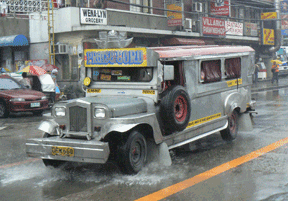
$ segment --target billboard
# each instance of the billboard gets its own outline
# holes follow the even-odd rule
[[[183,16],[183,5],[182,0],[169,0],[166,5],[168,10],[180,11],[178,12],[167,11],[168,25],[169,26],[182,26]]]
[[[262,20],[267,19],[277,19],[277,12],[267,12],[265,13],[261,13],[261,18]]]
[[[210,2],[210,12],[213,16],[214,15],[229,16],[230,10],[230,0],[218,0]]]
[[[263,40],[261,41],[263,41],[263,45],[271,45],[273,46],[275,41],[274,38],[275,40],[274,33],[274,29],[265,29],[264,27],[263,31],[263,35],[262,33]]]
[[[249,36],[258,36],[258,32],[257,28],[259,26],[255,23],[251,23],[245,22],[244,25],[244,35]]]

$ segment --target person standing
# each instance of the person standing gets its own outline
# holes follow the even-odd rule
[[[31,89],[32,88],[32,84],[30,79],[27,77],[27,73],[25,72],[23,72],[22,75],[22,79],[19,81],[21,85],[22,85],[27,88]]]
[[[54,93],[51,94],[52,103],[55,103],[56,97],[56,88],[58,87],[56,79],[57,79],[58,71],[57,69],[53,69],[51,73],[51,76],[55,84],[55,89]]]
[[[279,69],[279,65],[275,63],[277,62],[273,62],[273,64],[271,70],[273,74],[272,79],[272,85],[274,82],[275,79],[278,85],[279,78],[278,77]]]
[[[258,77],[258,73],[260,70],[260,68],[258,64],[255,64],[254,78],[254,82],[257,86]]]

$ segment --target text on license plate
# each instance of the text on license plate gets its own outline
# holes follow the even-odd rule
[[[40,107],[40,102],[34,102],[36,103],[32,103],[31,102],[30,107]]]
[[[53,156],[57,155],[64,156],[73,157],[74,155],[74,148],[70,147],[53,146],[52,146],[52,155],[55,155]]]

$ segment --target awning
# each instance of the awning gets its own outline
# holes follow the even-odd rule
[[[165,39],[162,41],[163,45],[205,45],[205,41],[200,39],[183,38],[179,38],[173,37],[174,38]]]
[[[19,34],[21,35],[15,35],[0,37],[0,47],[9,46],[28,46],[29,44],[27,38],[23,35]]]

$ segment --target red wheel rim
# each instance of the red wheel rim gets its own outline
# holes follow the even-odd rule
[[[181,95],[179,96],[178,96],[174,103],[174,112],[176,120],[180,122],[183,122],[186,118],[188,112],[187,109],[187,102],[185,98]]]
[[[230,118],[229,127],[231,133],[234,133],[236,130],[236,115],[233,113],[232,113]]]

